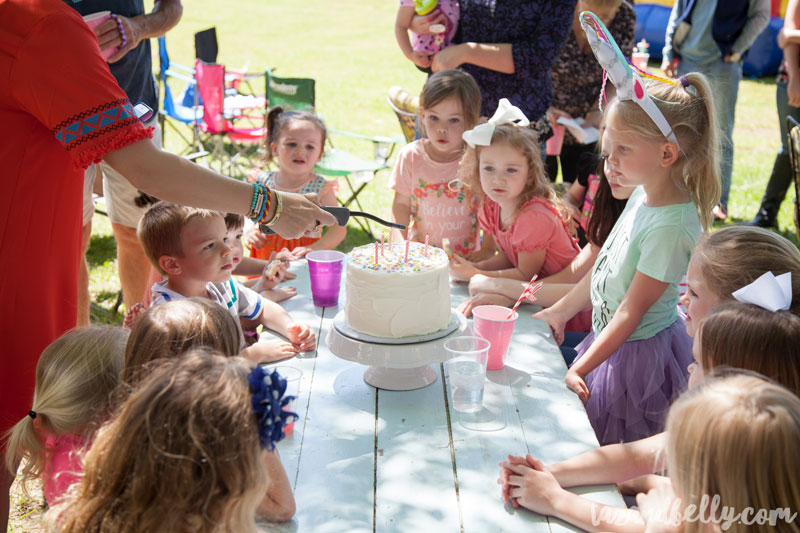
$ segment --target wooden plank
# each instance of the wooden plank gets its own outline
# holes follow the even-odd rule
[[[295,488],[297,511],[295,519],[299,531],[315,532],[373,531],[375,426],[375,390],[362,382],[363,367],[340,359],[331,353],[326,344],[326,336],[331,324],[326,311],[312,377],[311,390],[303,429]]]
[[[376,486],[376,532],[434,531],[439,532],[459,532],[460,521],[443,388],[440,364],[434,364],[438,376],[435,382],[426,387],[410,391],[378,391],[377,473]]]

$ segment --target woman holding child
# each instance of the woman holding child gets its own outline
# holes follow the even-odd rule
[[[0,156],[5,171],[0,186],[0,226],[4,229],[0,244],[0,296],[4,304],[0,329],[5,344],[0,366],[0,431],[4,432],[30,408],[37,360],[44,347],[76,323],[83,169],[103,159],[145,192],[172,202],[247,215],[287,237],[297,237],[324,225],[334,225],[335,219],[307,198],[297,195],[278,195],[266,188],[229,180],[172,154],[160,151],[148,140],[151,134],[133,115],[132,105],[117,84],[101,56],[95,36],[74,10],[58,0],[7,0],[0,3],[0,68],[5,82],[0,85],[0,122],[3,126]],[[1,493],[5,495],[12,480],[4,468],[0,480]],[[0,529],[6,527],[8,498],[0,504]]]

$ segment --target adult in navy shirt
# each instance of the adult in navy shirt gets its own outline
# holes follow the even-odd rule
[[[481,89],[482,101],[482,114],[487,117],[493,114],[500,98],[508,98],[511,103],[522,110],[531,122],[546,121],[545,114],[551,103],[552,95],[550,71],[562,48],[571,29],[576,0],[461,0],[461,11],[458,30],[452,45],[443,49],[433,57],[432,70],[436,71],[461,67],[473,76]],[[412,30],[418,33],[430,33],[428,26],[437,22],[426,17],[415,17]]]

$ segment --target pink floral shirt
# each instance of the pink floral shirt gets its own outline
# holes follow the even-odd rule
[[[555,209],[542,198],[533,198],[522,207],[509,228],[503,229],[500,220],[500,206],[487,197],[483,202],[479,216],[480,224],[484,231],[493,235],[499,248],[517,268],[519,264],[518,254],[522,252],[532,253],[542,249],[546,250],[546,257],[539,274],[540,279],[556,273],[564,269],[580,251],[577,241],[569,234],[566,224]]]
[[[409,196],[411,200],[411,217],[408,236],[410,240],[423,242],[428,234],[431,245],[440,246],[443,238],[449,239],[452,251],[460,255],[465,256],[475,251],[478,246],[478,224],[477,215],[479,207],[479,201],[471,191],[453,182],[457,176],[459,161],[440,163],[433,161],[424,149],[423,140],[417,140],[404,147],[399,154],[389,181],[389,187],[399,194]]]

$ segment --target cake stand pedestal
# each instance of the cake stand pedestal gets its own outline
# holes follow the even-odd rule
[[[364,375],[365,382],[379,389],[392,390],[411,390],[424,387],[436,381],[437,372],[431,367],[431,363],[441,363],[448,358],[442,344],[448,337],[461,334],[467,329],[467,321],[463,315],[453,309],[451,324],[443,330],[422,336],[397,339],[384,339],[362,334],[351,329],[345,324],[343,311],[336,315],[327,337],[327,343],[332,353],[342,359],[368,365]]]

